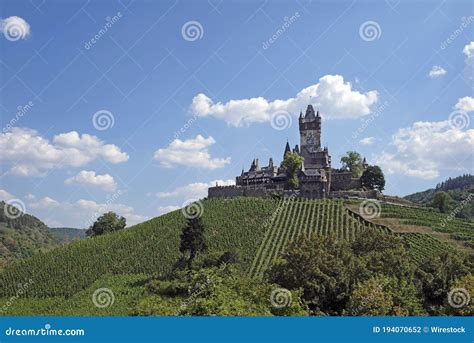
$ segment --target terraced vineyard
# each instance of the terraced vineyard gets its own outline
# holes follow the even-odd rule
[[[254,259],[249,272],[253,277],[262,278],[265,272],[272,264],[275,259],[283,252],[288,243],[300,235],[310,236],[314,234],[321,235],[333,234],[342,239],[353,241],[358,232],[363,229],[380,230],[389,234],[396,234],[401,236],[417,262],[421,262],[431,255],[449,248],[446,244],[428,234],[419,234],[415,233],[403,234],[394,233],[386,226],[373,223],[365,219],[357,213],[347,208],[343,201],[298,199],[287,199],[280,202]]]
[[[169,272],[180,257],[179,247],[180,233],[186,221],[181,211],[175,211],[140,224],[125,230],[89,239],[74,242],[68,245],[43,254],[36,255],[31,258],[13,264],[0,272],[0,296],[15,296],[19,284],[30,284],[29,280],[34,280],[26,291],[26,295],[40,297],[63,296],[69,297],[88,287],[95,281],[108,274],[142,274],[153,275]],[[209,254],[227,251],[236,251],[243,266],[249,267],[266,229],[264,222],[276,210],[277,202],[271,199],[253,198],[241,198],[229,200],[208,200],[202,202],[202,218],[206,229],[205,233]]]
[[[16,294],[18,285],[27,283],[30,285],[24,294],[29,297],[70,297],[87,288],[105,275],[140,274],[148,275],[165,274],[171,270],[180,257],[179,246],[180,233],[185,223],[185,218],[180,211],[175,211],[122,231],[76,242],[70,244],[46,253],[39,254],[20,262],[14,263],[0,272],[0,297],[9,297]],[[394,234],[385,226],[375,224],[362,218],[359,214],[348,209],[345,201],[296,199],[286,199],[279,202],[268,198],[236,198],[206,200],[202,202],[203,213],[202,218],[205,228],[205,237],[208,247],[208,255],[221,254],[226,251],[232,251],[238,254],[240,265],[252,275],[260,278],[290,242],[300,235],[324,235],[333,234],[342,239],[352,241],[360,230],[366,228],[385,231],[389,234]],[[447,245],[429,235],[415,234],[399,234],[406,239],[407,245],[419,261],[428,258],[434,252],[446,250]],[[406,209],[396,207],[385,213],[397,213]]]
[[[381,214],[382,218],[395,218],[399,219],[401,224],[423,226],[428,227],[438,232],[449,233],[452,238],[460,241],[465,245],[474,249],[474,222],[460,219],[452,217],[448,214],[439,213],[437,210],[429,208],[425,208],[401,206],[387,204],[383,204]]]

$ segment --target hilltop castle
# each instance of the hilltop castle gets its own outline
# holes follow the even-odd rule
[[[288,152],[298,153],[304,160],[298,173],[299,185],[299,190],[287,190],[287,176],[282,168],[275,166],[271,157],[267,166],[260,166],[259,159],[254,159],[248,171],[242,170],[241,175],[236,177],[236,186],[218,186],[209,188],[208,193],[209,198],[220,197],[249,196],[263,196],[278,193],[290,192],[306,198],[324,198],[343,195],[344,191],[362,189],[360,178],[353,178],[351,172],[331,168],[331,158],[327,147],[321,147],[321,118],[318,110],[316,114],[312,105],[308,105],[305,114],[300,113],[299,120],[300,144],[291,149],[288,141],[284,150],[283,159]]]

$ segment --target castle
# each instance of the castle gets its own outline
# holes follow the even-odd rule
[[[268,166],[260,166],[259,159],[254,159],[248,171],[242,170],[241,175],[236,177],[236,186],[220,186],[210,187],[208,191],[209,198],[243,196],[263,196],[278,193],[291,193],[306,198],[321,199],[331,197],[350,196],[349,189],[358,196],[367,197],[375,197],[375,193],[359,191],[363,188],[360,178],[353,178],[351,171],[342,171],[331,168],[331,158],[327,147],[321,147],[321,118],[318,110],[316,114],[312,105],[308,105],[305,114],[300,113],[299,120],[300,144],[291,149],[287,141],[283,155],[283,159],[288,152],[298,153],[304,160],[298,173],[299,189],[295,190],[287,190],[287,176],[282,168],[274,165],[273,158],[269,159]]]

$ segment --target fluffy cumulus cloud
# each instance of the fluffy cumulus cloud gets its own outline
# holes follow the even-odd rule
[[[366,137],[364,138],[359,141],[361,143],[359,144],[366,145],[371,145],[375,142],[375,138],[373,137]]]
[[[38,200],[38,201],[30,203],[29,205],[31,208],[38,209],[48,209],[55,208],[60,206],[60,203],[56,200],[49,197],[45,197],[43,198]]]
[[[83,199],[73,202],[59,202],[49,197],[45,197],[37,201],[29,203],[27,207],[32,209],[32,214],[36,216],[52,227],[64,227],[87,228],[101,215],[107,212],[112,211],[126,218],[128,226],[143,222],[149,218],[137,213],[133,207],[114,201],[109,201],[103,203],[87,199]]]
[[[230,158],[212,158],[208,150],[209,147],[216,143],[216,142],[212,136],[205,138],[198,134],[195,139],[182,140],[176,139],[170,143],[168,147],[157,150],[154,154],[154,159],[160,162],[161,167],[170,168],[180,165],[210,169],[214,169],[221,168],[230,163]]]
[[[455,106],[453,107],[457,110],[468,113],[474,111],[474,98],[469,96],[465,96],[467,97],[459,98]]]
[[[429,77],[432,78],[437,78],[442,76],[448,73],[447,72],[444,68],[443,68],[440,66],[433,66],[429,73]]]
[[[469,43],[464,47],[463,52],[467,57],[468,59],[470,58],[474,58],[474,41],[473,41]]]
[[[360,92],[353,89],[352,84],[344,81],[343,77],[339,75],[326,75],[319,79],[319,82],[301,90],[295,97],[286,99],[278,99],[270,101],[262,97],[258,97],[246,99],[231,100],[225,103],[215,102],[203,93],[194,96],[191,106],[191,111],[196,115],[203,117],[213,117],[224,120],[230,125],[237,127],[245,126],[255,123],[271,122],[273,113],[286,112],[296,115],[310,103],[320,110],[323,117],[328,119],[337,118],[356,118],[368,115],[371,111],[371,106],[377,102],[378,98],[377,91]]]
[[[111,144],[106,144],[95,136],[87,134],[80,134],[75,131],[61,134],[54,136],[52,142],[39,135],[37,131],[24,128],[14,128],[10,131],[0,134],[0,163],[10,166],[9,173],[20,176],[37,176],[50,169],[70,166],[75,167],[83,166],[98,158],[103,158],[106,162],[115,163],[125,162],[129,159],[128,155],[115,145]]]
[[[449,121],[440,121],[438,122],[415,122],[411,127],[399,129],[392,137],[391,143],[395,146],[396,152],[392,153],[385,152],[375,157],[376,164],[380,165],[384,171],[389,174],[400,174],[427,179],[435,178],[439,176],[441,170],[455,170],[459,172],[468,172],[472,170],[472,160],[474,157],[472,146],[474,146],[474,129],[462,129],[454,127]]]
[[[235,180],[216,180],[209,182],[201,182],[191,183],[187,185],[178,187],[173,190],[169,192],[160,192],[156,194],[160,198],[171,198],[180,197],[188,199],[199,199],[207,196],[207,192],[209,187],[215,186],[216,184],[222,186],[235,185]]]
[[[31,34],[30,26],[23,18],[16,16],[11,16],[7,18],[0,19],[0,31],[4,34],[5,38],[11,41],[15,41],[21,39],[25,39]]]
[[[94,172],[96,171],[90,171],[82,170],[76,175],[72,177],[65,180],[65,184],[76,184],[88,187],[98,188],[103,190],[107,192],[114,192],[117,188],[117,184],[112,176],[108,174],[99,175]]]

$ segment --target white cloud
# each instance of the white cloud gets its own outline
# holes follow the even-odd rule
[[[158,209],[158,214],[161,215],[174,211],[180,209],[180,207],[178,206],[170,205],[168,206],[160,206]]]
[[[319,82],[301,90],[295,97],[282,100],[278,99],[271,101],[261,97],[247,99],[231,100],[226,103],[215,102],[203,93],[194,96],[190,110],[195,114],[202,117],[213,117],[224,120],[230,125],[237,127],[258,123],[269,122],[274,112],[284,111],[298,115],[300,110],[304,110],[309,103],[315,105],[326,119],[341,118],[356,118],[368,115],[371,111],[371,106],[378,101],[378,91],[370,91],[363,93],[353,90],[351,82],[345,82],[341,75],[326,75],[319,79]]]
[[[1,189],[0,190],[0,201],[6,201],[10,200],[15,199],[15,196],[14,196],[10,193],[5,190]]]
[[[359,141],[361,143],[359,144],[366,145],[370,145],[374,143],[375,141],[375,137],[366,137],[364,138]]]
[[[431,179],[439,176],[441,170],[455,170],[461,172],[472,171],[472,166],[474,139],[474,129],[464,130],[457,128],[453,128],[448,121],[440,121],[438,122],[415,122],[411,127],[399,129],[392,137],[391,144],[395,146],[397,153],[383,153],[375,157],[375,163],[381,166],[384,171],[389,174],[400,174],[427,179]]]
[[[64,206],[65,210],[70,212],[71,215],[79,220],[75,227],[84,227],[92,224],[101,214],[112,211],[126,218],[127,222],[127,227],[144,221],[148,219],[148,217],[142,215],[136,214],[133,207],[124,204],[109,202],[111,203],[98,203],[92,200],[81,199],[74,203],[66,203]]]
[[[57,207],[60,205],[58,201],[49,197],[45,197],[39,200],[40,201],[34,202],[29,204],[30,207],[36,209],[49,209]]]
[[[472,41],[464,47],[463,52],[467,57],[468,59],[474,57],[474,41]]]
[[[474,99],[473,97],[465,96],[467,97],[459,98],[455,106],[453,107],[457,110],[464,112],[470,112],[474,111]]]
[[[183,197],[187,199],[198,199],[203,198],[207,196],[208,188],[216,185],[217,184],[221,186],[235,185],[235,180],[215,180],[207,183],[203,182],[199,182],[193,183],[175,188],[173,191],[167,192],[161,192],[157,193],[158,198],[162,198]]]
[[[87,164],[98,158],[102,158],[106,161],[114,164],[127,161],[129,157],[126,153],[121,151],[120,148],[112,144],[106,144],[95,136],[87,134],[80,134],[74,131],[57,135],[53,137],[53,143],[42,137],[34,130],[23,128],[13,128],[10,132],[0,133],[0,162],[5,164],[10,165],[9,173],[20,176],[35,176],[40,175],[46,170],[56,168],[60,168],[68,166],[79,167]]]
[[[159,149],[154,154],[154,159],[160,162],[162,167],[169,168],[181,165],[210,169],[214,169],[221,168],[230,163],[230,158],[211,158],[211,157],[207,148],[216,143],[212,136],[205,138],[198,134],[195,139],[182,140],[176,139],[166,148]]]
[[[4,19],[0,19],[0,30],[4,35],[7,39],[13,41],[21,39],[25,39],[31,34],[30,26],[23,18],[16,16],[11,16]]]
[[[447,71],[443,68],[440,66],[433,66],[429,73],[429,77],[432,78],[436,78],[444,75],[447,74]]]
[[[65,184],[77,184],[90,187],[96,187],[101,189],[107,192],[114,192],[117,188],[117,184],[112,176],[108,174],[101,175],[97,175],[94,171],[90,171],[82,170],[76,175],[72,177],[65,180]]]

